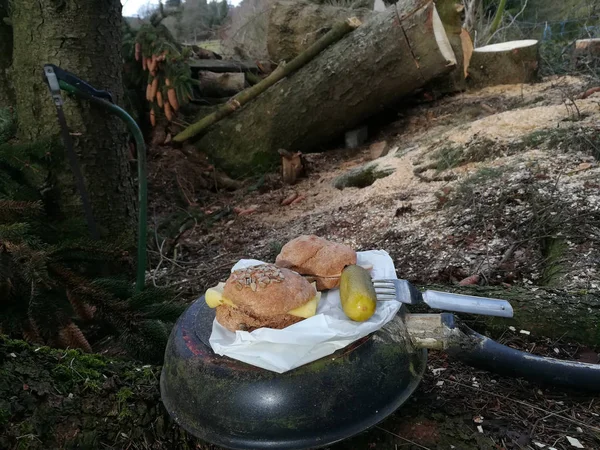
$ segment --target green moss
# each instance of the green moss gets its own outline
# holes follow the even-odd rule
[[[370,163],[356,168],[355,168],[336,178],[333,183],[334,187],[341,190],[351,187],[360,188],[364,188],[370,186],[378,179],[384,178],[394,173],[395,169],[382,167],[379,167],[377,163]]]
[[[98,388],[98,383],[102,378],[101,369],[105,368],[106,362],[96,356],[83,354],[78,350],[69,350],[65,351],[56,351],[52,352],[62,361],[53,368],[53,374],[57,381],[59,388],[63,391],[71,392],[75,386],[80,385],[92,390]]]
[[[117,395],[117,399],[122,403],[127,402],[133,395],[133,391],[129,388],[123,388],[118,391]]]
[[[568,246],[564,239],[558,238],[550,237],[542,239],[542,253],[544,257],[544,268],[542,272],[542,277],[541,284],[545,286],[554,286],[558,283],[565,272],[564,261],[565,254],[568,249]]]

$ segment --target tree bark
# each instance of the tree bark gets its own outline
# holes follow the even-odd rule
[[[13,73],[19,74],[13,81],[17,100],[16,104],[20,137],[27,141],[58,135],[59,131],[56,112],[43,76],[43,64],[53,63],[85,80],[97,88],[110,91],[116,103],[120,103],[123,97],[121,47],[121,5],[119,0],[91,0],[83,2],[40,0],[21,0],[13,3],[12,16],[14,40]],[[127,157],[128,151],[126,130],[120,119],[83,100],[68,98],[65,94],[65,113],[89,192],[95,218],[103,235],[122,233],[135,223],[135,196]],[[65,162],[63,170],[56,174],[55,181],[60,193],[61,212],[66,216],[81,215],[80,200],[74,189],[73,177]]]
[[[14,93],[10,81],[10,69],[12,62],[13,43],[12,28],[8,23],[9,15],[8,0],[0,0],[0,107],[7,107],[13,105],[14,101]]]
[[[352,17],[356,17],[363,23],[378,13],[365,9],[352,9],[301,1],[280,0],[270,7],[267,41],[267,49],[272,60],[278,62],[292,60],[330,30],[333,25]]]
[[[494,85],[528,83],[536,81],[538,77],[539,61],[539,43],[535,40],[525,40],[523,41],[513,41],[490,45],[474,49],[468,70],[469,76],[469,85],[478,88]]]
[[[199,142],[199,148],[209,154],[230,173],[241,176],[252,173],[258,173],[277,165],[277,150],[282,148],[291,151],[310,151],[357,125],[367,118],[453,68],[456,62],[433,3],[429,1],[414,1],[394,5],[370,20],[336,44],[328,48],[303,68],[281,81],[227,120],[222,121],[210,129]]]

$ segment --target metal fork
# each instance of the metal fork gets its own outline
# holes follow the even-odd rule
[[[412,304],[426,303],[430,308],[448,311],[469,313],[489,316],[508,317],[513,317],[513,309],[509,302],[504,300],[472,296],[428,290],[422,293],[414,286],[406,280],[396,279],[375,279],[373,283],[378,301],[386,301],[395,300],[407,304]]]

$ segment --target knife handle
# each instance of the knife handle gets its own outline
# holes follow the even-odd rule
[[[422,294],[424,302],[431,308],[449,311],[510,318],[513,317],[513,309],[509,302],[504,300],[450,293],[428,290]]]

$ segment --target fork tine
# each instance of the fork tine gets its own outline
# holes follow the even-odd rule
[[[376,288],[389,289],[394,289],[395,291],[396,287],[393,284],[379,283],[373,283],[373,286]]]
[[[375,290],[375,291],[378,295],[379,293],[383,294],[396,295],[396,290],[392,288],[380,288],[376,287]]]

